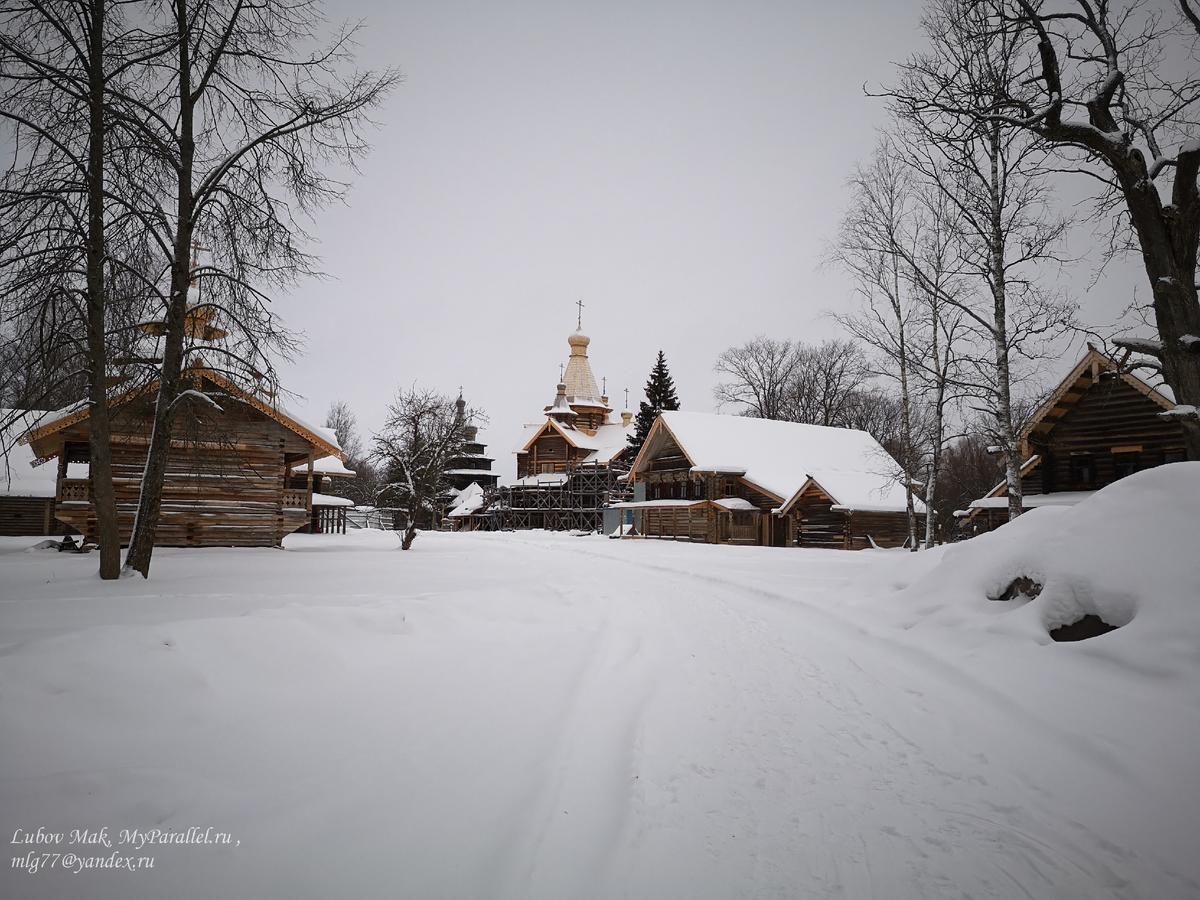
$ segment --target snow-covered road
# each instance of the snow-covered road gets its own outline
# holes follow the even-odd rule
[[[542,534],[423,535],[410,553],[398,552],[392,535],[359,532],[345,538],[292,536],[287,552],[243,550],[161,551],[149,582],[99,583],[93,559],[0,545],[0,832],[85,829],[208,829],[231,835],[231,843],[102,847],[155,861],[139,871],[0,868],[0,894],[16,897],[512,897],[1181,898],[1200,894],[1195,705],[1179,708],[1186,684],[1157,697],[1071,645],[1037,645],[997,633],[1001,654],[975,629],[914,627],[886,604],[942,555],[721,548]]]

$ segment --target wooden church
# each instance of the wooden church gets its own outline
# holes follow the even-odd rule
[[[475,521],[488,521],[488,527],[502,529],[601,530],[605,508],[628,495],[626,484],[618,479],[628,470],[628,435],[633,432],[632,413],[623,411],[618,422],[605,392],[598,385],[588,356],[589,338],[580,327],[567,338],[571,353],[560,377],[552,403],[542,409],[540,421],[526,426],[514,451],[517,457],[517,479],[514,484],[498,488],[493,499],[475,515]]]
[[[517,449],[517,479],[529,483],[562,483],[568,474],[583,466],[607,466],[625,458],[633,413],[623,412],[619,423],[612,419],[613,410],[607,398],[598,386],[587,354],[590,338],[579,328],[568,337],[570,355],[552,403],[543,409],[544,421],[526,427],[522,442]]]

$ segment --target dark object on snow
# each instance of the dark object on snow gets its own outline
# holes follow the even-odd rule
[[[62,542],[58,544],[58,552],[81,552],[71,536],[68,535],[63,538]]]
[[[1026,576],[1019,576],[1011,582],[1008,587],[998,596],[988,598],[994,601],[1008,601],[1014,599],[1018,596],[1023,595],[1028,599],[1033,599],[1041,593],[1043,585]]]
[[[1096,615],[1088,614],[1081,619],[1073,623],[1059,627],[1049,632],[1052,639],[1059,642],[1084,640],[1104,634],[1117,629],[1117,626],[1110,625]]]

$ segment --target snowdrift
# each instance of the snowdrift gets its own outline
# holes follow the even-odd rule
[[[1093,615],[1116,630],[1081,643],[1071,650],[1105,659],[1133,673],[1192,678],[1200,669],[1200,557],[1193,537],[1200,517],[1200,461],[1164,466],[1134,474],[1102,490],[1075,507],[1039,507],[997,530],[946,550],[939,564],[900,593],[907,611],[904,628],[944,627],[1022,636],[1041,646],[1053,643],[1050,631]],[[1042,588],[1030,590],[1020,590],[1030,582]]]

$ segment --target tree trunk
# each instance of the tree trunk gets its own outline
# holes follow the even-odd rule
[[[414,518],[409,522],[402,539],[401,550],[409,550],[417,534],[418,530]]]
[[[191,279],[190,256],[194,230],[194,197],[192,185],[195,146],[194,139],[194,109],[191,92],[188,9],[186,0],[177,0],[175,6],[178,43],[178,99],[180,104],[179,159],[176,228],[173,251],[169,300],[164,333],[164,350],[151,439],[141,485],[138,508],[125,565],[126,572],[137,572],[147,579],[161,509],[162,493],[169,461],[174,404],[179,395],[183,363],[188,294]]]
[[[1003,149],[1001,126],[993,122],[989,127],[989,149],[991,206],[991,283],[993,299],[993,330],[996,384],[994,390],[996,402],[994,411],[998,434],[1005,461],[1009,522],[1018,517],[1023,512],[1023,493],[1020,472],[1020,462],[1013,422],[1011,398],[1011,373],[1008,343],[1006,260],[1005,236],[1002,222],[1003,204],[1000,167],[1000,159]]]
[[[89,70],[88,226],[86,253],[87,290],[87,350],[89,362],[90,444],[90,475],[100,554],[99,576],[103,579],[117,579],[120,573],[120,542],[112,467],[108,400],[106,331],[106,243],[104,209],[106,123],[104,119],[105,85],[104,0],[90,3]]]

